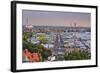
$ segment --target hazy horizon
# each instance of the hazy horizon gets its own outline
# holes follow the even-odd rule
[[[34,25],[47,26],[64,26],[73,27],[74,25],[74,23],[76,23],[76,27],[90,27],[91,25],[91,14],[90,13],[86,13],[72,12],[64,12],[50,11],[45,11],[31,10],[23,10],[22,13],[22,21],[23,25],[29,25],[30,24]]]

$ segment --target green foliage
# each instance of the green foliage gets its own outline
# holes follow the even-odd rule
[[[40,42],[41,43],[46,44],[48,41],[45,35],[38,35],[37,38]]]
[[[50,55],[51,57],[51,53],[52,54],[50,50],[44,50],[44,52],[42,52],[43,60],[47,60]]]
[[[65,53],[64,57],[66,61],[67,60],[79,60],[90,59],[90,53],[86,51],[82,51],[78,50],[80,51],[75,51],[71,53]]]
[[[51,55],[51,51],[46,48],[42,45],[40,44],[43,43],[43,44],[47,43],[47,40],[45,36],[43,35],[39,35],[37,36],[39,40],[41,43],[39,44],[34,44],[28,41],[27,39],[29,39],[34,33],[29,32],[25,32],[24,34],[23,32],[23,38],[22,36],[23,42],[23,49],[27,49],[31,52],[37,52],[41,54],[42,56],[42,61],[46,60],[48,57],[49,56]]]
[[[43,61],[44,59],[45,61],[48,57],[49,56],[51,55],[51,50],[49,50],[42,45],[38,44],[37,47],[38,52],[41,53]]]
[[[24,40],[25,39],[29,38],[29,37],[33,34],[29,32],[24,32],[23,35]]]
[[[27,49],[31,52],[37,52],[38,50],[36,48],[36,44],[33,44],[29,42],[25,41],[23,41],[23,49]]]
[[[23,49],[27,49],[31,52],[37,52],[36,45],[37,44],[34,44],[30,43],[27,39],[31,37],[31,36],[35,34],[36,33],[30,32],[24,32],[23,35],[22,40],[23,38]]]

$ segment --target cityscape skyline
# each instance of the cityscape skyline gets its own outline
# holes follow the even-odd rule
[[[76,25],[76,27],[91,27],[91,21],[90,17],[91,19],[91,14],[90,13],[86,13],[72,12],[64,12],[50,11],[45,11],[31,10],[23,10],[22,13],[22,24],[25,25],[29,25],[29,24],[33,25],[37,26],[35,25],[46,26],[64,26],[73,27],[74,25],[75,23]]]

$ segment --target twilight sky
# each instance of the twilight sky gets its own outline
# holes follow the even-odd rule
[[[89,13],[85,13],[71,12],[62,12],[48,11],[44,11],[30,10],[23,10],[22,13],[22,21],[23,25],[31,24],[34,25],[44,25],[48,26],[46,25],[51,26],[74,26],[74,23],[76,23],[76,26],[79,27],[90,27],[91,25],[91,14]]]

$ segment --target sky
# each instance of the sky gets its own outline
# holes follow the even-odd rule
[[[35,25],[39,25],[43,26],[41,25],[50,26],[66,26],[73,27],[74,25],[75,22],[76,24],[76,26],[79,27],[90,27],[91,25],[91,14],[89,13],[84,13],[80,12],[82,13],[76,12],[65,12],[51,11],[46,11],[32,10],[23,10],[22,13],[22,24],[25,25],[29,25],[30,24]]]

